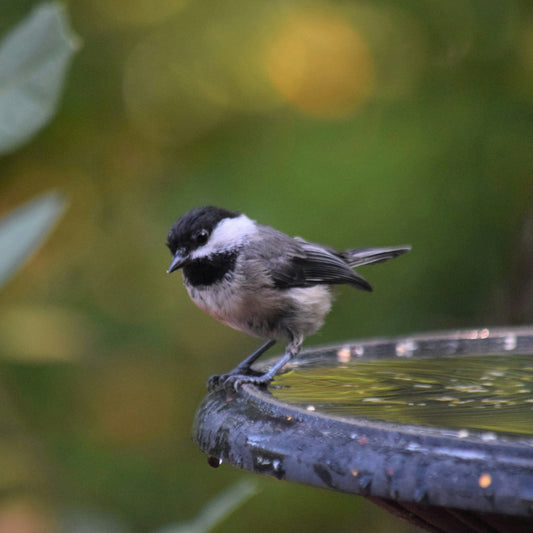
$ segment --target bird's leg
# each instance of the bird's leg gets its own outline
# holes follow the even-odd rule
[[[232,370],[226,374],[218,375],[214,375],[209,378],[207,384],[207,388],[210,390],[214,388],[220,384],[225,382],[229,376],[237,375],[242,376],[247,374],[250,370],[251,365],[270,348],[276,343],[276,340],[269,340],[240,363]]]
[[[238,389],[243,383],[265,384],[271,381],[274,377],[294,356],[288,351],[266,372],[259,376],[238,375],[232,376],[224,382],[224,386],[226,387],[231,384],[234,389]]]
[[[249,383],[259,385],[269,383],[279,371],[294,357],[299,353],[304,338],[299,337],[292,340],[287,347],[286,352],[267,372],[259,376],[252,376],[244,374],[233,374],[224,376],[220,376],[221,379],[218,383],[226,388],[229,386],[236,390],[244,383]]]
[[[248,371],[253,363],[262,355],[276,343],[276,340],[269,340],[263,345],[254,352],[235,367],[229,374],[234,374],[244,373]]]

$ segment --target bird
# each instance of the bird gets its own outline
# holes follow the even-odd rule
[[[303,340],[321,328],[332,304],[331,286],[345,284],[363,291],[373,291],[370,283],[353,269],[359,266],[383,262],[406,253],[411,249],[410,245],[379,248],[354,248],[341,251],[297,237],[292,237],[267,225],[260,224],[242,213],[213,206],[204,206],[191,209],[177,219],[168,232],[166,243],[172,255],[167,274],[181,269],[185,287],[192,301],[203,311],[215,319],[235,329],[252,336],[267,339],[267,342],[227,373],[210,377],[207,384],[209,390],[222,387],[236,390],[245,383],[267,385],[285,365],[300,352]],[[286,341],[286,348],[283,356],[266,371],[259,375],[250,366],[278,341]]]

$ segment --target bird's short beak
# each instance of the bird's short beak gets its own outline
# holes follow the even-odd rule
[[[181,268],[187,262],[189,255],[183,250],[177,250],[167,271],[167,273],[171,273]]]

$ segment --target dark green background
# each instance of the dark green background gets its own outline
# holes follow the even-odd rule
[[[0,440],[0,525],[13,514],[36,519],[42,529],[19,529],[23,532],[55,531],[58,519],[74,509],[120,520],[129,531],[145,531],[194,516],[211,497],[245,474],[226,466],[213,471],[189,438],[192,419],[209,375],[229,369],[259,343],[211,320],[189,302],[179,276],[164,274],[171,257],[164,244],[168,228],[177,216],[196,205],[213,204],[237,210],[291,234],[341,247],[411,244],[414,251],[395,262],[360,270],[376,288],[372,295],[342,287],[325,327],[307,345],[353,338],[440,329],[531,322],[533,139],[533,8],[527,0],[427,0],[347,2],[231,2],[82,0],[66,3],[73,27],[84,42],[69,74],[58,116],[29,143],[0,162],[0,208],[3,213],[41,192],[57,187],[68,195],[69,209],[47,244],[5,289],[0,304],[0,423],[5,429]],[[365,44],[374,80],[367,94],[344,113],[315,113],[283,99],[264,73],[260,50],[275,42],[284,19],[307,21],[310,12],[316,25],[325,20],[319,44],[334,62],[344,43],[328,22],[342,25]],[[361,499],[260,478],[261,491],[216,531],[389,531],[394,520]],[[3,0],[0,7],[0,31],[4,32],[25,16],[36,1]],[[327,61],[309,56],[310,82],[317,81]]]

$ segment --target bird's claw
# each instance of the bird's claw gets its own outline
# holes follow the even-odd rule
[[[206,385],[208,390],[211,391],[218,388],[222,379],[225,375],[213,375],[208,378]]]
[[[267,383],[272,379],[266,378],[262,375],[258,376],[254,376],[237,373],[227,373],[229,374],[215,375],[210,377],[207,382],[207,387],[209,391],[223,388],[226,390],[238,391],[241,386],[246,383],[257,385],[262,385]]]

